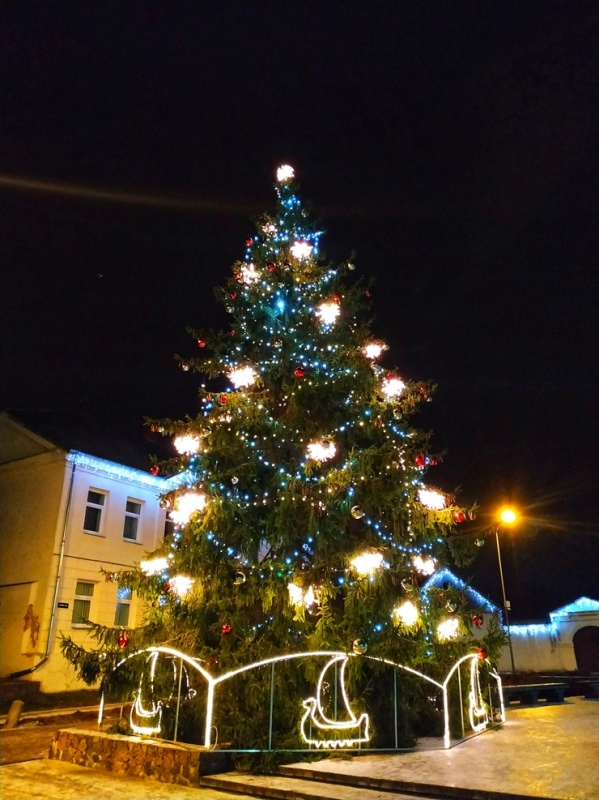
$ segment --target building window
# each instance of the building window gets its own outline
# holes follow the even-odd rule
[[[106,494],[91,488],[88,492],[84,523],[83,527],[86,532],[95,533],[99,533],[103,508],[105,507]]]
[[[72,624],[77,625],[87,625],[90,617],[91,604],[91,600],[94,590],[94,583],[81,581],[77,581],[75,591],[75,595],[73,605]]]
[[[117,590],[117,599],[114,623],[115,626],[127,627],[129,623],[129,616],[132,593],[130,588],[119,586]]]
[[[137,541],[138,537],[138,529],[142,506],[141,502],[135,500],[127,499],[123,533],[123,538],[130,541]]]

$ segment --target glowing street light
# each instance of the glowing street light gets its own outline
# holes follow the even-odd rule
[[[504,507],[498,512],[497,521],[493,527],[496,540],[502,595],[505,618],[512,669],[512,673],[515,673],[515,664],[511,636],[509,622],[509,617],[510,603],[506,598],[504,579],[502,566],[499,536],[499,529],[501,525],[513,525],[518,520],[518,515],[516,511],[509,507]]]

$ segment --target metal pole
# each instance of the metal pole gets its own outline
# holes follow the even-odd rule
[[[398,718],[397,695],[397,672],[395,668],[393,672],[394,680],[394,722],[395,744],[395,749],[398,750]]]
[[[274,685],[275,687],[274,679],[275,667],[275,663],[273,660],[272,664],[271,675],[271,683],[270,706],[269,733],[269,742],[268,751],[272,750],[272,740],[273,718],[274,694]]]
[[[496,526],[494,531],[495,533],[497,549],[499,569],[500,574],[502,594],[508,640],[511,661],[512,673],[516,673],[509,622],[508,603],[506,597],[504,581],[498,532],[499,526]]]
[[[464,699],[462,694],[461,671],[461,666],[459,665],[457,670],[458,680],[459,703],[461,720],[462,738],[463,740],[465,737],[464,709]]]
[[[178,680],[178,690],[176,711],[175,724],[174,737],[173,741],[177,743],[177,732],[178,726],[180,705],[181,689],[182,676],[183,668],[183,661],[184,660],[180,659],[180,666]]]

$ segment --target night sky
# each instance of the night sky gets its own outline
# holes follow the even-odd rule
[[[439,388],[416,422],[435,431],[434,448],[448,452],[427,481],[481,506],[476,525],[483,527],[499,501],[517,502],[527,518],[517,531],[501,535],[507,591],[515,620],[534,619],[584,594],[599,599],[599,526],[595,523],[599,473],[598,277],[599,10],[596,2],[259,2],[5,2],[0,9],[2,91],[0,172],[2,280],[2,409],[67,409],[107,419],[114,430],[142,431],[143,416],[196,414],[199,376],[179,371],[173,356],[198,352],[184,327],[222,327],[229,321],[212,296],[254,231],[252,219],[273,204],[274,171],[282,162],[294,165],[303,197],[324,220],[324,254],[335,262],[355,254],[357,273],[373,276],[373,331],[391,345],[385,364],[408,378],[432,380]],[[487,544],[476,565],[462,572],[481,591],[500,603],[496,551]]]

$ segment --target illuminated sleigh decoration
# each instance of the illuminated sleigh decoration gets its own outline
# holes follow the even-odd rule
[[[204,745],[208,749],[214,746],[212,739],[215,692],[218,686],[231,678],[260,667],[271,666],[273,670],[276,664],[302,658],[328,658],[319,678],[314,696],[303,700],[304,712],[299,726],[303,741],[310,747],[326,749],[347,748],[367,743],[370,739],[369,717],[366,711],[357,717],[351,708],[344,684],[345,668],[350,657],[358,657],[387,665],[395,670],[408,672],[429,683],[442,692],[444,729],[443,744],[445,748],[451,748],[448,687],[451,680],[459,671],[461,666],[469,662],[470,674],[467,702],[468,716],[473,732],[478,733],[488,727],[492,721],[505,721],[505,712],[500,676],[493,670],[489,670],[489,678],[495,679],[500,706],[498,719],[493,720],[488,706],[484,701],[480,683],[480,658],[478,654],[469,654],[458,660],[441,683],[413,669],[386,659],[337,651],[322,651],[288,654],[269,658],[214,677],[203,667],[200,661],[172,648],[160,646],[153,646],[130,654],[116,665],[115,670],[129,659],[147,653],[150,667],[149,684],[151,690],[158,655],[162,655],[174,662],[179,661],[179,673],[175,670],[174,675],[179,677],[191,667],[205,679],[207,687]],[[163,703],[152,698],[151,707],[147,708],[142,701],[143,675],[132,705],[131,722],[135,733],[146,735],[160,734]],[[342,701],[347,715],[347,719],[335,720],[326,715],[322,698],[325,677],[334,667],[338,667]],[[102,692],[98,721],[101,725],[104,709],[104,695]]]

